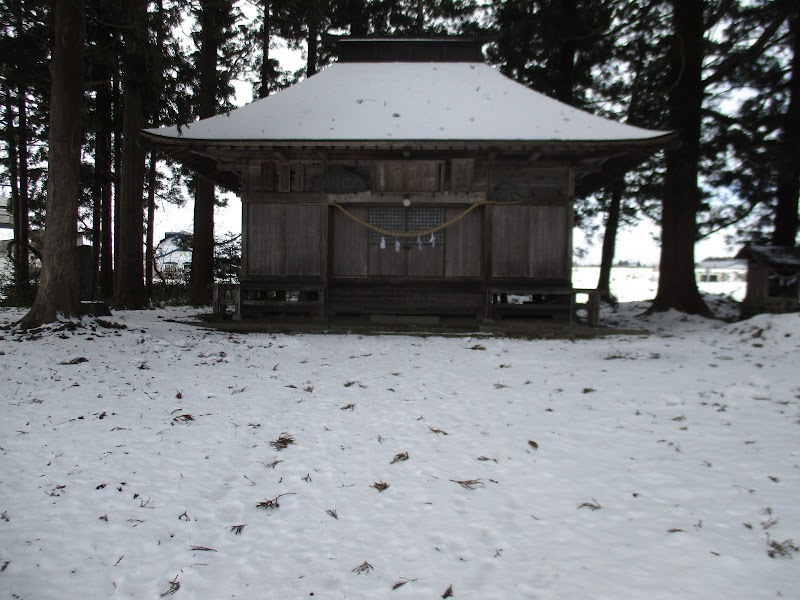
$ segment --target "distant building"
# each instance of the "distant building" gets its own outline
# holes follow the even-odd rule
[[[0,229],[13,229],[14,226],[13,221],[13,215],[9,211],[9,198],[0,195]]]
[[[710,258],[696,263],[695,268],[696,281],[699,283],[717,283],[740,282],[746,281],[747,269],[747,261],[742,259],[729,257],[727,258]]]
[[[179,283],[187,281],[191,270],[192,258],[192,249],[191,234],[183,232],[167,232],[164,237],[155,248],[154,264],[155,276],[161,278],[167,283]]]

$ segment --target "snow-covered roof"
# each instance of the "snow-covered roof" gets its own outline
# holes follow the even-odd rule
[[[651,141],[668,136],[668,132],[647,130],[615,122],[574,108],[536,92],[508,78],[492,67],[481,63],[447,62],[414,63],[398,62],[347,62],[333,64],[316,75],[276,94],[223,114],[187,125],[145,130],[146,137],[159,139],[219,141],[434,141],[438,140],[479,141],[563,142]]]
[[[775,268],[789,268],[795,270],[800,270],[800,247],[795,247],[779,246],[764,244],[747,244],[739,253],[737,256],[743,258],[751,258],[759,260]]]

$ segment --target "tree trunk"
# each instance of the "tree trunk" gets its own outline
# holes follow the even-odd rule
[[[271,77],[271,70],[269,60],[269,52],[271,40],[271,17],[270,13],[271,7],[271,0],[262,0],[263,20],[263,29],[261,42],[263,54],[261,69],[261,82],[259,92],[259,97],[264,98],[268,96],[269,92],[269,84]]]
[[[795,8],[789,19],[790,44],[792,55],[789,88],[789,104],[783,119],[783,123],[780,156],[777,162],[778,171],[777,192],[777,204],[775,212],[775,224],[772,239],[774,244],[785,246],[795,246],[798,230],[798,198],[800,194],[800,9]]]
[[[10,88],[4,86],[5,109],[6,125],[3,132],[8,150],[9,174],[9,182],[11,197],[11,207],[13,219],[14,236],[13,240],[14,258],[14,276],[16,293],[21,296],[24,292],[18,263],[21,231],[19,225],[20,196],[19,191],[18,168],[18,149],[15,122],[15,111],[14,102]]]
[[[318,43],[318,25],[315,19],[311,19],[308,25],[307,55],[307,77],[310,77],[317,73]]]
[[[625,186],[623,178],[613,184],[603,240],[602,253],[599,277],[597,287],[600,291],[600,299],[608,303],[615,304],[616,300],[611,292],[610,283],[610,278],[614,260],[616,240],[619,226],[622,199]]]
[[[191,275],[191,299],[193,304],[200,306],[208,305],[211,300],[211,286],[214,280],[213,265],[214,220],[213,213],[215,198],[214,185],[211,181],[196,175],[195,184],[194,233]]]
[[[138,142],[139,131],[145,126],[144,99],[147,89],[146,16],[147,0],[127,0],[126,7],[129,16],[128,25],[124,33],[125,46],[123,83],[124,91],[123,134],[121,193],[116,209],[121,219],[119,227],[119,251],[115,273],[114,305],[119,308],[142,308],[148,306],[143,277],[143,195],[145,164],[145,154]]]
[[[195,182],[194,230],[190,293],[192,303],[196,305],[208,305],[211,300],[211,286],[214,280],[213,265],[213,245],[215,196],[213,183],[196,175]],[[216,107],[218,86],[217,57],[221,35],[221,24],[218,19],[218,13],[226,8],[226,4],[218,0],[201,0],[201,37],[198,67],[200,80],[199,99],[199,115],[201,119],[214,116]]]
[[[96,143],[95,168],[95,176],[100,196],[100,238],[94,241],[100,249],[99,266],[99,287],[101,296],[107,299],[113,296],[113,265],[112,204],[112,139],[113,121],[110,73],[106,72],[103,76],[103,82],[97,90],[96,102],[98,117],[98,127]]]
[[[116,270],[119,266],[120,246],[120,234],[122,218],[119,206],[121,195],[121,186],[123,143],[123,108],[121,85],[121,74],[116,70],[112,75],[113,119],[113,138],[114,142],[112,182],[114,203],[116,208],[113,212],[113,237],[112,235],[114,281],[116,281]]]
[[[154,223],[156,203],[155,201],[157,180],[157,159],[155,151],[151,151],[149,159],[147,216],[145,270],[145,284],[147,297],[152,300],[153,292],[153,283],[154,261],[155,248],[154,243]]]
[[[147,214],[146,220],[147,224],[145,250],[145,286],[148,299],[152,302],[155,246],[154,241],[154,222],[156,206],[156,192],[158,183],[157,154],[154,150],[149,155]],[[152,110],[152,127],[158,127],[161,122],[161,110],[164,103],[163,84],[163,56],[158,51],[152,60],[153,80],[153,89],[158,91],[153,97],[154,103]],[[165,43],[165,29],[163,0],[158,0],[156,4],[155,26],[156,30],[156,48],[162,48]]]
[[[704,44],[703,3],[696,0],[673,0],[672,74],[674,83],[669,95],[670,128],[678,131],[681,147],[666,151],[665,195],[662,206],[660,275],[657,295],[649,311],[664,311],[672,309],[692,314],[712,316],[698,290],[694,270],[694,247],[697,233],[696,216],[701,200],[697,181],[699,166],[702,100],[704,91],[701,76]]]
[[[348,0],[348,13],[350,17],[350,35],[354,37],[363,37],[368,35],[369,29],[369,16],[366,5],[364,0]]]
[[[576,44],[573,32],[566,28],[578,22],[578,14],[575,0],[560,0],[562,33],[561,45],[557,55],[557,68],[558,76],[555,82],[555,98],[571,105],[575,106],[575,66]]]
[[[80,308],[78,284],[77,245],[77,227],[81,138],[80,120],[75,116],[81,114],[85,4],[75,0],[54,0],[54,37],[51,67],[51,85],[47,191],[48,195],[42,271],[38,292],[32,307],[19,324],[26,329],[57,321],[60,316],[77,316]]]
[[[15,238],[16,242],[15,271],[16,286],[22,297],[27,297],[30,291],[29,253],[29,193],[28,170],[29,155],[28,144],[27,93],[26,87],[20,83],[18,87],[17,100],[18,108],[17,112],[19,131],[17,138],[18,144],[19,178],[18,203],[15,207]]]

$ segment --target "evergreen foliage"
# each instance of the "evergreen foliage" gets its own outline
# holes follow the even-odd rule
[[[617,227],[644,217],[661,220],[667,241],[675,232],[668,215],[677,197],[691,196],[691,220],[678,236],[680,248],[667,251],[662,262],[662,273],[672,270],[677,255],[688,256],[694,240],[734,225],[736,240],[768,238],[788,246],[797,242],[800,183],[800,7],[792,0],[532,0],[486,4],[477,0],[257,0],[242,4],[228,0],[153,0],[147,3],[145,20],[137,33],[146,51],[133,63],[124,42],[132,24],[121,3],[87,0],[84,99],[78,223],[79,234],[92,243],[101,296],[111,297],[112,254],[124,227],[111,221],[112,206],[119,201],[123,167],[122,112],[127,92],[121,82],[134,76],[141,80],[143,125],[153,126],[183,123],[233,109],[234,80],[244,78],[254,83],[254,96],[264,97],[318,71],[336,57],[332,35],[440,35],[462,33],[493,36],[487,50],[488,60],[518,82],[577,107],[634,125],[655,129],[680,129],[684,145],[667,156],[657,156],[604,191],[578,201],[578,223],[586,227],[605,217],[607,237],[612,241]],[[50,112],[50,65],[53,43],[51,2],[45,0],[0,0],[0,185],[16,213],[16,286],[22,298],[31,282],[30,259],[42,250],[35,232],[43,227],[47,204],[48,116]],[[153,208],[164,201],[182,203],[202,185],[181,168],[151,156],[137,214],[148,223],[147,247],[152,248]],[[204,287],[213,277],[212,257],[214,191],[205,191],[195,237],[208,264],[200,278]],[[703,312],[702,305],[675,300],[693,295],[686,264],[679,282],[667,282],[657,306]],[[306,54],[303,70],[286,69],[272,52],[279,43]],[[696,10],[698,32],[694,40],[681,26],[682,13]],[[681,163],[684,181],[676,187],[674,166]],[[692,124],[686,118],[696,110],[699,117]]]

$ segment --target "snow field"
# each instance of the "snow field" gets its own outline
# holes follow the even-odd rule
[[[624,305],[605,320],[655,333],[577,341],[460,337],[228,334],[170,321],[191,316],[191,309],[119,312],[111,319],[127,329],[101,328],[89,321],[73,330],[43,332],[35,339],[0,331],[0,514],[0,598],[66,598],[283,598],[440,598],[451,585],[454,598],[790,598],[797,592],[798,564],[788,556],[769,557],[769,542],[800,541],[798,528],[800,380],[797,370],[800,315],[762,316],[733,325],[671,313],[640,318],[638,305]],[[273,445],[285,432],[295,440],[282,450]],[[10,321],[20,313],[5,310],[0,320]]]

